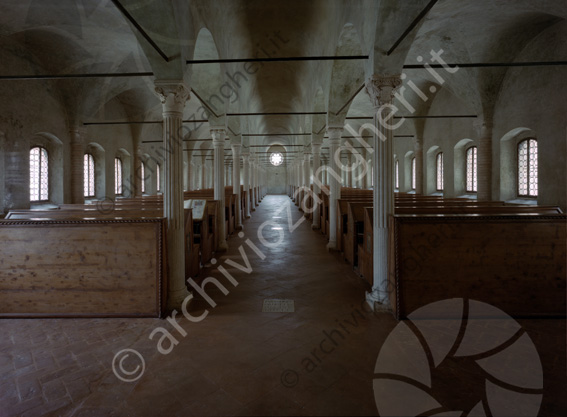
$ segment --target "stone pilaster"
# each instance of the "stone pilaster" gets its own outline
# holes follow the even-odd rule
[[[414,145],[414,150],[416,161],[416,188],[415,190],[416,194],[423,194],[424,192],[423,177],[424,179],[423,150],[423,139],[420,137],[416,137]]]
[[[70,141],[71,159],[71,200],[72,204],[84,204],[84,161],[85,147],[83,138],[84,134],[84,131],[78,128],[70,130],[71,143]]]
[[[477,201],[492,201],[492,122],[488,120],[481,120],[475,123],[475,126],[478,132],[478,136],[479,140],[477,158]]]

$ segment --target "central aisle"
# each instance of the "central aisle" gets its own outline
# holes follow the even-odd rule
[[[229,250],[206,275],[216,278],[229,291],[226,296],[210,282],[204,288],[207,294],[217,305],[213,308],[201,298],[191,305],[192,315],[199,316],[206,308],[210,313],[201,323],[188,323],[184,318],[179,321],[189,334],[175,349],[174,355],[179,354],[194,372],[209,381],[198,390],[178,375],[178,383],[188,386],[185,399],[190,412],[195,414],[318,415],[338,414],[347,415],[376,415],[372,386],[373,370],[379,349],[388,332],[397,324],[391,316],[378,317],[372,314],[364,303],[365,286],[362,280],[352,272],[351,267],[326,250],[326,241],[320,233],[311,229],[311,223],[302,219],[302,214],[287,195],[267,195],[245,223],[242,237],[235,235],[229,239]],[[292,299],[295,305],[294,313],[262,313],[263,299]],[[234,267],[234,262],[246,268],[241,251],[247,255],[252,270],[249,274]],[[221,264],[239,284],[235,288],[217,268]],[[260,257],[251,246],[261,251]]]
[[[379,348],[388,332],[397,323],[390,317],[379,319],[371,314],[363,303],[365,290],[362,280],[352,272],[351,267],[326,250],[326,241],[320,233],[312,230],[309,221],[302,221],[302,214],[286,195],[268,195],[245,222],[242,234],[229,237],[229,249],[202,277],[214,277],[229,292],[225,295],[210,281],[203,289],[217,306],[213,307],[198,295],[190,306],[191,315],[198,317],[207,309],[208,315],[199,323],[191,323],[179,313],[177,321],[187,333],[169,355],[155,355],[144,376],[123,404],[123,410],[142,411],[156,402],[170,405],[172,414],[177,413],[179,404],[183,404],[183,411],[179,415],[330,415],[376,415],[372,386],[373,371]],[[295,305],[294,313],[262,313],[263,299],[292,299]],[[223,267],[237,283],[236,287],[217,269]],[[174,397],[164,400],[162,393],[173,387]],[[248,257],[248,266],[242,252]]]

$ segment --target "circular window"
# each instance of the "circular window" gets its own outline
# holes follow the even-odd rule
[[[281,165],[283,161],[283,156],[281,153],[277,152],[270,154],[270,161],[272,165],[277,166]]]

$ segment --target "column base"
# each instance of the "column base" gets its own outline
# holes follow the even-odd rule
[[[168,293],[167,304],[167,310],[170,312],[174,310],[180,311],[183,301],[188,297],[192,296],[192,293],[190,292],[185,287],[178,290]],[[192,302],[189,301],[188,305]]]
[[[320,229],[320,225],[312,224],[312,227],[311,225],[312,230],[318,230]]]
[[[252,217],[250,215],[246,215],[245,218],[245,219],[249,219]]]
[[[251,211],[254,212],[255,210],[255,208],[252,208]]]
[[[221,240],[223,241],[219,242],[217,249],[217,252],[226,252],[228,249],[228,245],[226,241],[227,240]]]
[[[335,241],[329,241],[326,247],[329,252],[336,251],[337,251],[337,242]]]
[[[236,225],[235,228],[236,231],[241,231],[243,228],[243,226],[241,225]]]
[[[391,306],[387,295],[381,294],[378,290],[374,290],[371,292],[366,292],[366,302],[375,313],[392,313]]]

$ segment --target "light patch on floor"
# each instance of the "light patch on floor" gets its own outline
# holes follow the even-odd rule
[[[280,313],[293,312],[295,311],[294,300],[288,299],[264,299],[263,305],[262,312],[275,312]]]

